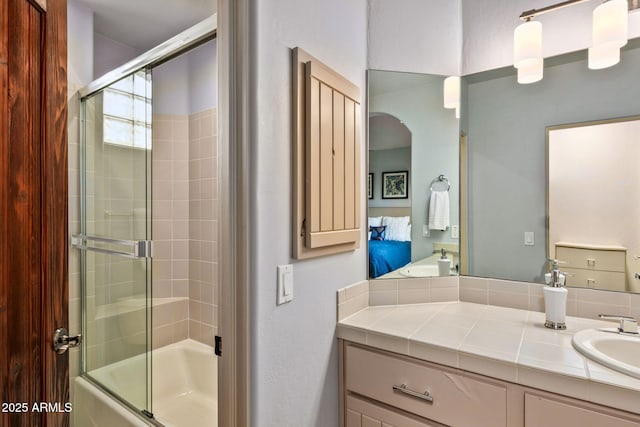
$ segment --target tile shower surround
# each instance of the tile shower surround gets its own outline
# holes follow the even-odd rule
[[[541,312],[545,310],[542,284],[463,276],[453,276],[444,278],[438,277],[413,279],[361,281],[338,291],[338,321],[343,319],[369,306],[407,304],[434,302],[457,301],[485,304]],[[640,294],[635,294],[579,288],[568,288],[567,312],[568,316],[596,319],[599,312],[632,316],[640,319]]]
[[[172,116],[158,115],[154,117],[154,170],[153,182],[154,200],[153,225],[156,255],[154,259],[154,298],[174,297],[183,298],[153,308],[153,346],[158,347],[189,337],[211,345],[217,330],[217,263],[216,259],[217,219],[215,215],[217,208],[216,109],[210,109],[187,116]],[[79,146],[80,106],[76,88],[69,87],[69,234],[80,233],[80,150]],[[125,342],[133,337],[120,337],[117,317],[99,319],[89,326],[93,329],[114,332],[107,345],[97,346],[91,350],[102,356],[95,358],[102,363],[109,363],[133,355],[126,352]],[[80,252],[69,247],[69,325],[71,331],[81,331]],[[70,373],[72,377],[80,374],[80,348],[70,350]],[[105,287],[102,291],[103,303],[108,303],[111,288]],[[96,304],[96,288],[89,297]],[[133,275],[130,271],[121,271],[121,276]],[[113,298],[124,296],[113,292]],[[190,249],[196,255],[190,259]],[[133,278],[119,282],[125,284]],[[125,317],[135,316],[129,312]],[[118,163],[114,157],[112,164]]]
[[[154,116],[154,134],[153,224],[155,248],[153,278],[154,297],[188,297],[188,316],[180,316],[181,306],[165,312],[163,319],[154,319],[154,347],[163,346],[188,337],[212,346],[217,331],[218,295],[217,271],[217,178],[216,113],[213,108],[187,116],[165,115]]]

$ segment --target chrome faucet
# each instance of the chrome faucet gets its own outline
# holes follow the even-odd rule
[[[618,332],[620,333],[627,334],[638,335],[638,325],[636,319],[632,317],[624,316],[603,314],[599,314],[598,317],[605,320],[619,321],[619,325]]]
[[[550,259],[551,263],[550,274],[551,272],[551,282],[549,285],[553,287],[561,287],[565,285],[563,278],[567,274],[559,270],[559,264],[564,262],[555,259]]]

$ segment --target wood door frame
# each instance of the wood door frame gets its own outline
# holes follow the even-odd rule
[[[29,236],[19,236],[11,243],[16,247],[36,248],[39,260],[39,289],[28,291],[28,284],[15,282],[12,272],[12,261],[6,241],[0,248],[0,328],[2,348],[0,354],[2,402],[27,403],[29,413],[11,416],[15,425],[69,426],[69,413],[63,410],[69,399],[68,354],[58,355],[53,351],[52,339],[55,328],[68,326],[68,230],[67,97],[67,13],[66,0],[22,0],[36,10],[40,18],[33,16],[31,22],[39,25],[40,81],[29,81],[28,85],[37,85],[40,99],[38,116],[13,117],[12,106],[21,94],[20,89],[13,90],[10,72],[12,61],[20,61],[9,49],[9,34],[19,34],[26,39],[31,36],[30,27],[10,19],[10,1],[0,4],[0,150],[0,161],[2,166],[0,194],[0,210],[3,216],[27,199],[33,216],[40,220],[39,229]],[[37,166],[30,169],[32,180],[39,183],[34,187],[21,187],[20,178],[12,173],[11,147],[22,143]],[[39,143],[12,138],[12,121],[17,119],[27,126],[36,125]],[[20,348],[23,344],[16,331],[24,331],[25,325],[9,324],[8,319],[25,319],[25,323],[32,325],[28,333],[36,335],[28,342],[39,343],[33,348]],[[62,405],[62,411],[45,411],[35,414],[31,405],[40,402]],[[0,225],[1,235],[6,236],[13,225],[6,218]],[[25,366],[25,357],[29,353],[39,362]],[[34,310],[24,309],[31,304],[23,300],[33,294]],[[0,419],[3,425],[7,423],[10,414],[2,413]],[[19,300],[22,304],[10,304],[9,293]],[[9,383],[22,385],[10,389]]]
[[[219,360],[219,401],[219,426],[250,426],[250,414],[250,267],[249,178],[250,116],[251,112],[250,77],[250,9],[248,0],[218,0],[218,100],[219,200],[219,247],[220,319],[219,334],[223,337],[222,356]]]

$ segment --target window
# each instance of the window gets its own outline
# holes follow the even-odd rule
[[[151,82],[144,71],[140,71],[113,84],[104,90],[103,107],[104,143],[134,148],[151,149],[151,114],[152,110],[151,103]]]

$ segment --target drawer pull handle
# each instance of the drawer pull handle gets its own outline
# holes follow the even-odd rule
[[[428,390],[423,393],[418,392],[408,389],[405,384],[400,384],[402,385],[394,385],[392,386],[393,390],[399,391],[403,393],[426,401],[430,403],[433,403],[433,397],[430,396]]]

